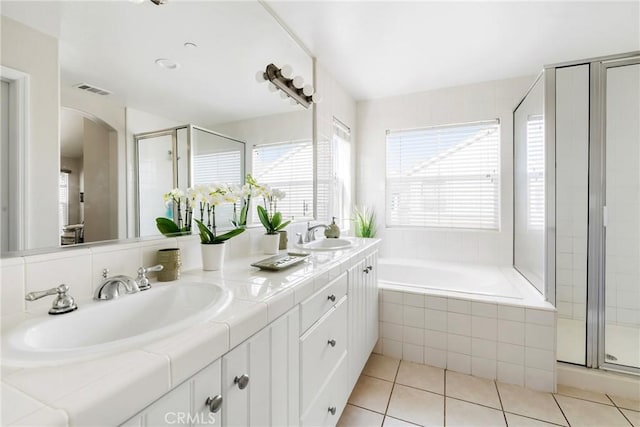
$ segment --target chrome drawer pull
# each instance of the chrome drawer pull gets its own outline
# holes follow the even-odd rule
[[[243,390],[242,389],[246,388],[249,382],[249,376],[245,374],[244,374],[239,377],[237,375],[234,379],[234,384],[238,384],[239,389]]]
[[[207,397],[205,404],[208,406],[211,413],[215,413],[219,411],[221,407],[223,399],[221,395],[216,395],[215,397],[211,398],[212,397]]]
[[[329,340],[328,339],[328,343],[331,347],[335,347],[336,343],[337,342],[333,339]]]
[[[330,415],[335,415],[336,411],[336,407],[334,406],[332,406],[328,408],[328,412],[332,414]]]
[[[337,297],[333,294],[332,294],[328,296],[327,299],[333,302],[335,302],[336,298]]]

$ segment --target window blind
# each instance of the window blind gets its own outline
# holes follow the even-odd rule
[[[194,185],[201,185],[214,183],[233,184],[240,184],[241,177],[238,171],[242,170],[241,157],[241,153],[237,150],[226,152],[218,152],[195,155],[193,163],[194,169]]]
[[[287,194],[284,199],[278,202],[277,208],[285,218],[307,218],[313,216],[313,145],[311,140],[306,140],[264,145],[256,145],[252,152],[252,161],[253,175],[259,183],[268,184],[272,187],[283,191]]]
[[[544,123],[542,115],[528,116],[526,132],[527,144],[526,162],[527,166],[527,225],[530,230],[542,230],[544,227],[544,216],[545,212],[544,207]]]
[[[441,126],[413,130],[387,131],[386,209],[387,226],[406,226],[491,229],[499,229],[499,158],[500,128],[498,120]]]
[[[69,224],[69,173],[61,171],[59,179],[59,228],[62,234],[63,228]]]
[[[351,132],[349,128],[334,117],[331,138],[319,138],[317,149],[318,164],[317,169],[317,219],[328,224],[335,215],[339,226],[344,232],[350,228],[351,192]]]

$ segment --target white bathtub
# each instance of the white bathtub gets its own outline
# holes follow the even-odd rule
[[[523,299],[522,280],[512,268],[458,263],[432,261],[383,258],[379,260],[378,267],[379,286],[386,289],[403,290],[410,292],[445,294],[462,297],[472,297],[473,295],[505,298],[519,300]]]

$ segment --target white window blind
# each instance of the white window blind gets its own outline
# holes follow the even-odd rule
[[[544,123],[542,115],[528,116],[526,133],[527,143],[526,145],[527,149],[526,157],[527,167],[527,225],[530,230],[542,230],[544,227],[544,154]]]
[[[260,184],[268,184],[272,187],[283,191],[287,194],[284,199],[278,202],[277,206],[284,218],[308,218],[313,216],[313,145],[311,140],[263,145],[257,145],[253,148],[252,161],[253,176]]]
[[[317,149],[318,164],[317,169],[317,220],[327,223],[331,221],[331,217],[335,217],[341,229],[345,231],[350,228],[351,204],[351,129],[334,117],[331,138],[319,138]]]
[[[240,184],[241,177],[238,171],[242,170],[241,157],[240,151],[235,150],[227,152],[218,152],[195,155],[193,160],[194,172],[194,185],[201,185],[214,183],[233,184]]]
[[[69,173],[61,170],[59,178],[59,227],[61,234],[65,226],[69,225]]]
[[[493,121],[448,125],[415,130],[387,131],[386,221],[388,226],[411,226],[486,229],[499,229],[499,154],[500,128],[498,119]]]

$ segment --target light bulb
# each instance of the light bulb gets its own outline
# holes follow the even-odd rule
[[[283,91],[280,92],[280,96],[282,99],[286,99],[288,98],[288,94]]]
[[[322,101],[322,96],[320,94],[316,93],[314,93],[311,98],[313,103],[318,103]]]
[[[288,79],[291,79],[293,76],[293,70],[291,66],[287,64],[282,67],[280,72],[282,76]]]
[[[312,96],[314,92],[314,91],[313,87],[309,84],[308,84],[303,87],[303,91],[304,95],[308,96]]]
[[[256,80],[258,83],[262,83],[266,81],[265,72],[263,71],[258,71],[255,76]]]
[[[270,82],[268,86],[269,91],[274,92],[276,92],[278,89],[274,84]]]
[[[294,77],[292,83],[294,87],[298,89],[302,89],[304,85],[304,81],[303,77],[299,76],[295,76],[297,77]]]

